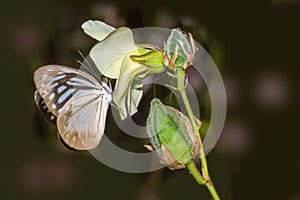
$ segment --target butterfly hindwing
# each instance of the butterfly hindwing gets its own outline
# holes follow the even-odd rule
[[[87,150],[96,147],[100,141],[104,132],[106,115],[109,104],[111,100],[111,89],[105,82],[99,82],[92,76],[82,71],[68,67],[57,65],[48,65],[40,68],[35,72],[34,77],[35,82],[38,93],[35,98],[36,101],[39,107],[43,106],[43,102],[52,114],[57,118],[56,122],[58,131],[62,140],[70,147],[79,150]]]
[[[48,122],[53,125],[56,125],[57,117],[51,113],[51,112],[46,105],[44,100],[39,93],[37,89],[34,94],[34,99],[39,109],[42,113],[44,117],[47,121]]]
[[[87,144],[88,144],[90,148],[94,148],[100,141],[102,137],[104,130],[104,126],[106,118],[107,110],[109,105],[105,99],[104,95],[99,90],[95,90],[92,94],[86,94],[86,92],[76,93],[71,99],[66,106],[63,107],[57,121],[58,126],[58,130],[63,140],[71,147],[75,146],[79,149],[84,149]]]

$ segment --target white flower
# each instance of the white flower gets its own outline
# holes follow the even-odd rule
[[[163,64],[162,53],[152,46],[147,46],[135,45],[132,32],[129,28],[123,27],[116,29],[102,22],[89,20],[82,25],[83,31],[90,36],[100,41],[91,49],[90,54],[92,59],[101,73],[108,78],[117,79],[113,95],[113,100],[117,107],[122,120],[132,115],[137,112],[137,108],[143,93],[143,86],[141,80],[149,74],[162,72],[165,68]]]

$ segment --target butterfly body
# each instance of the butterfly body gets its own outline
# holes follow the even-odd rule
[[[57,65],[47,65],[36,70],[34,74],[34,79],[37,90],[35,94],[35,100],[38,106],[48,121],[53,124],[56,124],[61,140],[70,147],[77,150],[88,150],[94,148],[99,144],[104,132],[107,111],[112,98],[112,89],[105,82],[96,80],[94,77],[87,73],[73,68]]]

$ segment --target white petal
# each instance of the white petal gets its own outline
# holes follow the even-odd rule
[[[147,67],[144,66],[131,61],[131,60],[128,55],[124,60],[121,71],[120,77],[121,78],[117,79],[116,85],[114,91],[113,99],[115,103],[118,108],[119,113],[122,120],[126,118],[128,116],[130,116],[137,112],[137,108],[142,97],[143,91],[142,87],[143,87],[141,80],[137,77],[142,76],[144,76],[147,72]]]
[[[134,43],[133,35],[130,29],[125,27],[121,27],[107,36],[107,38],[101,42],[97,43],[91,50],[90,55],[92,59],[101,73],[107,77],[115,79],[119,77],[121,66],[126,55],[130,54],[129,53],[137,50],[137,46]]]
[[[82,28],[86,34],[99,41],[101,41],[106,37],[112,32],[116,29],[115,28],[108,25],[100,21],[93,20],[89,20],[85,22],[81,25]]]

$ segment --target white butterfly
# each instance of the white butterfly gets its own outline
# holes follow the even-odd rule
[[[55,65],[47,65],[36,70],[34,74],[34,80],[37,90],[35,93],[35,100],[38,106],[48,120],[52,123],[57,125],[59,135],[66,145],[76,150],[88,150],[96,147],[99,143],[104,133],[107,111],[112,98],[112,88],[103,81],[99,81],[95,78],[86,72],[65,66]]]

